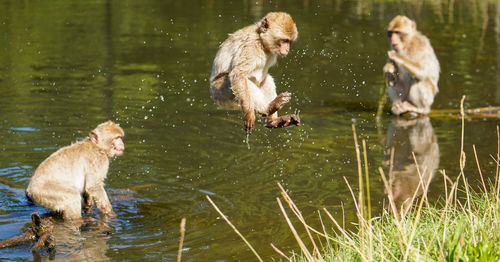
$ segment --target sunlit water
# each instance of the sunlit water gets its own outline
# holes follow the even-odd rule
[[[437,117],[415,121],[396,120],[387,112],[378,126],[374,116],[380,88],[384,82],[381,70],[389,50],[384,27],[397,14],[405,14],[415,19],[420,30],[430,38],[441,64],[440,90],[433,109],[456,109],[463,94],[467,108],[500,105],[500,4],[495,1],[478,1],[475,5],[462,0],[450,7],[446,1],[423,1],[396,4],[367,1],[232,1],[3,1],[0,8],[0,240],[19,235],[31,212],[46,210],[28,205],[23,190],[36,166],[55,150],[83,137],[100,122],[111,119],[121,124],[125,131],[126,154],[112,162],[105,186],[118,217],[108,223],[98,220],[75,232],[61,224],[56,227],[57,246],[55,258],[92,261],[105,260],[175,260],[179,241],[179,223],[184,216],[188,221],[182,261],[255,261],[252,253],[207,202],[204,195],[209,195],[266,260],[279,257],[270,247],[270,242],[289,254],[298,247],[277,205],[276,198],[280,196],[278,181],[286,188],[311,225],[320,226],[316,211],[325,207],[342,221],[342,203],[347,224],[355,221],[355,208],[344,176],[357,191],[357,166],[351,125],[355,122],[359,138],[367,142],[373,214],[380,214],[386,199],[378,168],[388,169],[388,146],[395,146],[396,186],[402,196],[409,190],[415,190],[415,167],[411,155],[412,150],[424,169],[431,172],[430,199],[436,200],[444,196],[442,169],[453,179],[458,175],[461,128],[460,120],[448,117]],[[291,91],[294,99],[280,111],[286,113],[299,112],[303,122],[300,127],[268,130],[259,122],[247,145],[240,112],[216,108],[209,96],[208,81],[211,65],[219,44],[232,32],[257,20],[269,11],[288,11],[298,24],[299,36],[289,55],[271,69],[280,92]],[[465,123],[466,170],[470,180],[476,184],[479,178],[471,146],[476,145],[483,174],[488,180],[494,177],[495,165],[490,155],[496,155],[496,119],[474,119]],[[50,257],[47,253],[34,254],[25,246],[0,250],[0,260],[28,260]]]

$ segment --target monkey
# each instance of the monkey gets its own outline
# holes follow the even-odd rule
[[[425,115],[429,113],[431,106],[438,91],[438,83],[440,70],[440,66],[437,58],[428,38],[419,32],[416,28],[416,23],[405,16],[396,16],[388,25],[387,33],[391,45],[391,49],[388,53],[388,61],[383,68],[387,78],[388,94],[392,101],[392,110],[393,114],[398,115],[409,113],[415,116],[420,114]]]
[[[270,12],[257,23],[243,28],[231,34],[220,46],[213,63],[210,79],[210,94],[215,103],[221,106],[235,108],[241,108],[243,112],[244,128],[247,134],[251,134],[255,121],[255,110],[265,118],[265,126],[269,128],[286,127],[292,125],[300,125],[300,119],[298,115],[290,114],[278,117],[277,111],[291,100],[291,93],[285,92],[277,95],[275,82],[268,71],[277,61],[277,57],[285,57],[289,52],[291,43],[297,39],[298,33],[295,23],[289,14],[282,12]]]
[[[108,121],[100,124],[83,140],[59,149],[47,158],[38,166],[30,179],[26,192],[27,197],[36,204],[61,214],[64,220],[71,220],[76,221],[81,220],[82,201],[84,210],[87,211],[93,207],[94,202],[101,212],[108,216],[115,216],[112,207],[105,190],[103,182],[107,175],[110,158],[123,155],[125,147],[122,139],[125,135],[123,129],[112,121]]]

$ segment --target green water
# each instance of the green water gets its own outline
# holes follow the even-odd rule
[[[442,169],[453,179],[459,172],[461,124],[457,118],[439,117],[410,122],[394,119],[387,111],[378,126],[374,117],[380,87],[384,82],[382,71],[388,48],[385,26],[396,14],[405,14],[415,19],[420,30],[430,38],[441,64],[440,90],[432,107],[436,109],[457,109],[462,95],[466,95],[466,108],[500,105],[500,4],[495,1],[447,1],[298,1],[1,1],[0,10],[0,240],[19,234],[30,213],[44,209],[27,205],[23,190],[36,166],[55,150],[85,136],[99,123],[111,119],[121,124],[126,133],[124,155],[112,162],[105,184],[117,216],[108,223],[99,221],[89,224],[78,233],[71,232],[63,225],[56,226],[57,246],[55,255],[31,253],[28,245],[0,250],[0,260],[23,260],[55,258],[79,261],[84,260],[175,261],[179,240],[179,223],[184,216],[187,220],[183,261],[256,261],[250,251],[204,198],[207,193],[266,260],[280,257],[270,248],[270,242],[288,254],[299,249],[275,201],[280,195],[277,181],[285,187],[311,225],[320,227],[316,211],[326,207],[337,219],[342,220],[342,202],[347,226],[355,220],[355,208],[344,177],[357,189],[357,167],[351,125],[355,121],[359,138],[367,142],[373,214],[381,213],[386,199],[378,168],[388,169],[388,146],[395,146],[396,187],[402,194],[413,189],[416,177],[411,152],[433,176],[428,197],[434,201],[444,196]],[[270,70],[280,92],[291,91],[294,97],[281,113],[301,112],[301,127],[268,130],[259,121],[247,145],[240,112],[216,108],[209,96],[208,81],[212,62],[218,47],[228,34],[257,20],[268,12],[276,10],[290,12],[297,24],[300,39],[292,45],[291,53]],[[485,179],[493,179],[496,166],[490,155],[496,155],[496,128],[499,119],[473,119],[465,123],[466,172],[470,180],[477,185],[479,177],[472,150],[474,143]]]

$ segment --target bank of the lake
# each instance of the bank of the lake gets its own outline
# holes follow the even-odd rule
[[[424,206],[420,209],[415,209],[401,219],[398,219],[389,212],[385,212],[382,216],[361,223],[356,233],[339,229],[336,234],[313,236],[317,246],[322,247],[318,255],[312,252],[291,257],[289,261],[500,261],[500,229],[499,224],[500,210],[498,192],[480,193],[469,191],[473,189],[462,186],[461,190],[468,190],[466,198],[461,202],[452,195],[444,207]]]
[[[429,188],[429,181],[424,177],[425,170],[418,170],[421,184],[411,197],[400,203],[396,202],[397,196],[391,167],[387,176],[380,167],[379,171],[387,194],[386,207],[380,216],[372,217],[370,210],[370,191],[367,171],[363,172],[362,166],[367,165],[365,149],[362,154],[357,150],[359,187],[364,189],[356,193],[346,181],[355,203],[358,220],[354,231],[346,228],[345,222],[336,220],[326,208],[318,212],[322,227],[319,231],[309,226],[298,210],[291,197],[282,189],[282,197],[289,205],[291,211],[302,224],[308,236],[307,240],[300,237],[284,209],[282,211],[302,251],[289,257],[277,249],[275,250],[289,261],[500,261],[500,163],[500,140],[498,141],[499,151],[496,156],[490,155],[491,159],[497,164],[494,181],[484,179],[475,148],[473,156],[481,182],[480,186],[472,186],[467,178],[473,176],[464,173],[466,155],[462,150],[459,157],[460,174],[453,180],[446,174],[446,170],[440,170],[440,175],[444,181],[443,196],[441,200],[436,202],[429,202],[427,195]]]

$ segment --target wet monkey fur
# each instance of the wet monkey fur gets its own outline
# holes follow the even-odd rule
[[[99,125],[83,140],[62,148],[53,153],[38,166],[31,178],[25,193],[36,204],[57,212],[62,213],[64,219],[76,221],[81,220],[82,201],[85,209],[91,209],[94,202],[103,214],[110,216],[115,215],[105,190],[103,182],[107,175],[109,164],[109,158],[122,155],[125,149],[123,141],[124,132],[121,127],[111,121],[108,121]]]
[[[300,119],[297,115],[293,114],[278,116],[277,111],[291,100],[291,93],[285,92],[277,95],[274,80],[268,73],[269,68],[275,64],[278,56],[283,57],[289,53],[291,43],[297,39],[298,33],[295,23],[289,14],[281,12],[270,12],[257,23],[241,29],[231,34],[220,46],[213,63],[210,79],[210,94],[216,104],[227,107],[239,108],[243,111],[244,127],[247,134],[251,134],[255,121],[255,111],[265,118],[265,126],[271,128],[285,127],[291,125],[300,125]]]

